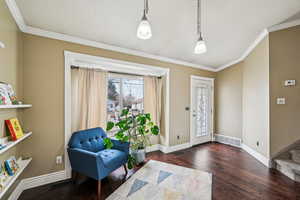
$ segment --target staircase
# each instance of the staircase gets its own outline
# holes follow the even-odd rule
[[[275,168],[288,177],[295,181],[300,182],[300,146],[298,146],[293,149],[286,152],[282,154],[274,160],[275,162]]]

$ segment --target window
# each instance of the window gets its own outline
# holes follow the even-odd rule
[[[139,113],[144,111],[144,81],[142,77],[136,76],[129,76],[118,74],[110,74],[108,80],[108,92],[107,109],[107,113],[108,121],[118,121],[118,117],[122,109],[127,108],[135,114]]]

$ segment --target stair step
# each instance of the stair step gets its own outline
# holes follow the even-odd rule
[[[293,180],[300,182],[300,164],[290,159],[275,159],[276,167],[276,169]]]

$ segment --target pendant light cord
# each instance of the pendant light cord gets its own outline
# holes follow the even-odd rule
[[[148,0],[144,0],[144,13],[145,15],[148,14],[149,8],[148,4]]]
[[[198,0],[197,3],[197,32],[200,36],[201,38],[201,0]]]

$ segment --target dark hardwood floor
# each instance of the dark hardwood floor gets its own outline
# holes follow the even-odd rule
[[[209,143],[193,147],[189,149],[168,154],[164,154],[160,152],[153,152],[148,154],[147,158],[196,169],[207,171],[213,173],[213,199],[218,200],[300,200],[300,184],[289,179],[274,169],[269,169],[253,158],[241,149],[221,144],[213,143]],[[96,190],[97,182],[88,178],[86,181],[76,185],[69,181],[52,184],[24,191],[18,200],[92,200],[96,199]],[[107,197],[123,183],[124,179],[124,171],[121,167],[102,182],[102,200]],[[135,170],[130,170],[127,177],[128,178]]]

